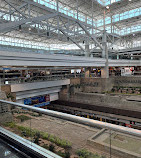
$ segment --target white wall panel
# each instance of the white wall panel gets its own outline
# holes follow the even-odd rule
[[[29,90],[41,89],[51,87],[56,87],[64,85],[69,85],[70,83],[70,79],[66,79],[64,80],[60,80],[41,82],[28,83],[22,84],[15,84],[11,85],[11,92],[28,91]]]

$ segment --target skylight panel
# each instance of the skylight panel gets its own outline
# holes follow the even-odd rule
[[[98,3],[104,6],[105,4],[104,0],[97,0]]]
[[[117,14],[113,15],[112,19],[114,23],[115,22],[116,22],[128,19],[139,16],[141,16],[141,7],[139,8],[138,8],[124,12],[120,14]],[[99,19],[101,20],[97,20],[97,22],[96,22],[98,27],[100,27],[104,25],[104,23],[103,19]],[[105,20],[105,24],[107,25],[111,23],[111,17],[106,17]]]
[[[97,0],[98,3],[104,6],[110,5],[117,2],[122,1],[120,0]]]

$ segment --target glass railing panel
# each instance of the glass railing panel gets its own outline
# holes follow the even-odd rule
[[[91,113],[87,113],[83,112],[83,113],[76,111],[70,115],[66,115],[68,112],[64,111],[66,113],[54,112],[50,111],[48,106],[43,109],[41,108],[40,112],[36,112],[30,111],[26,108],[14,106],[9,106],[4,109],[8,104],[0,102],[0,106],[1,104],[3,108],[3,113],[0,117],[1,120],[0,125],[4,128],[30,141],[31,143],[30,145],[36,144],[61,156],[65,158],[75,157],[80,158],[98,158],[121,157],[139,157],[141,154],[140,146],[141,146],[141,130],[135,130],[134,132],[138,132],[134,135],[133,135],[134,126],[128,125],[128,124],[111,121],[105,127],[105,129],[103,125],[109,120],[100,117],[96,117]],[[8,115],[4,119],[4,113]],[[97,125],[94,123],[98,123]]]
[[[83,77],[84,77],[84,74],[82,73],[78,73],[80,74],[66,74],[56,75],[40,76],[28,77],[30,78],[24,77],[19,77],[7,78],[3,78],[2,77],[1,82],[2,86],[4,84],[17,84],[28,83],[37,82],[48,81],[57,80],[66,79],[80,77],[78,78]]]

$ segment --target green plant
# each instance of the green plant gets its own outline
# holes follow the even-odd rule
[[[7,123],[3,125],[7,126],[11,128],[15,128],[14,127],[18,129],[20,132],[21,130],[21,134],[22,136],[31,137],[29,136],[33,137],[37,137],[38,140],[38,136],[39,137],[43,139],[49,140],[49,141],[54,143],[59,146],[64,148],[65,149],[70,149],[71,147],[71,143],[69,141],[61,139],[53,135],[49,135],[48,133],[39,131],[39,130],[32,129],[29,127],[19,126],[14,123],[15,122],[9,122],[11,123]],[[39,141],[37,140],[36,140],[37,142]]]
[[[30,115],[35,117],[39,117],[39,114],[33,113],[30,114]]]
[[[87,150],[83,149],[82,149],[80,150],[79,150],[76,152],[78,156],[80,156],[84,158],[88,158],[90,155],[90,154]]]
[[[35,136],[34,134],[34,140],[35,138],[34,143],[39,144],[40,132],[36,132]]]
[[[28,127],[18,126],[16,127],[21,131],[21,135],[24,131],[27,137],[32,136],[33,137],[35,133],[36,132],[31,131],[33,130]]]
[[[70,152],[65,152],[65,158],[70,158]]]
[[[85,149],[81,149],[76,152],[76,153],[79,157],[80,158],[80,157],[83,158],[101,158],[103,157],[97,154],[98,153],[94,154],[90,152]]]
[[[48,140],[54,143],[55,143],[55,137],[52,135],[51,134],[48,138]]]
[[[59,151],[57,152],[56,153],[56,154],[62,157],[65,157],[65,153],[60,151]]]
[[[25,131],[21,131],[21,135],[25,137],[27,137],[26,132]]]
[[[25,115],[20,115],[15,118],[22,120],[21,121],[21,122],[31,119],[31,118]]]
[[[56,144],[59,145],[61,144],[61,139],[57,137],[56,138]]]
[[[46,149],[49,149],[49,146],[46,144],[45,143],[42,147]]]
[[[49,149],[49,146],[46,144],[45,144],[41,146],[44,147],[42,148]]]
[[[16,127],[16,126],[15,122],[10,122],[3,124],[8,127],[12,128]]]
[[[49,145],[49,150],[53,152],[55,151],[55,146],[52,144]]]
[[[49,135],[47,134],[49,133],[41,132],[40,131],[41,137],[42,138],[48,140]]]

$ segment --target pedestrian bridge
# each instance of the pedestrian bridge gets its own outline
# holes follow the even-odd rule
[[[106,60],[103,58],[97,58],[83,57],[62,55],[58,55],[52,54],[54,55],[46,54],[47,55],[43,54],[27,53],[16,52],[4,51],[0,51],[0,66],[23,66],[42,67],[58,66],[75,67],[105,67]],[[109,66],[141,66],[141,60],[113,60],[109,59]]]
[[[15,97],[15,101],[19,103],[24,103],[24,101],[26,98],[30,98],[32,97],[48,95],[49,97],[49,101],[59,100],[58,99],[58,94],[60,91],[63,85],[69,85],[70,83],[70,79],[65,79],[61,80],[46,81],[38,82],[33,82],[29,83],[15,84],[7,85],[3,85],[6,91],[10,90],[9,91],[9,93],[10,93]]]

